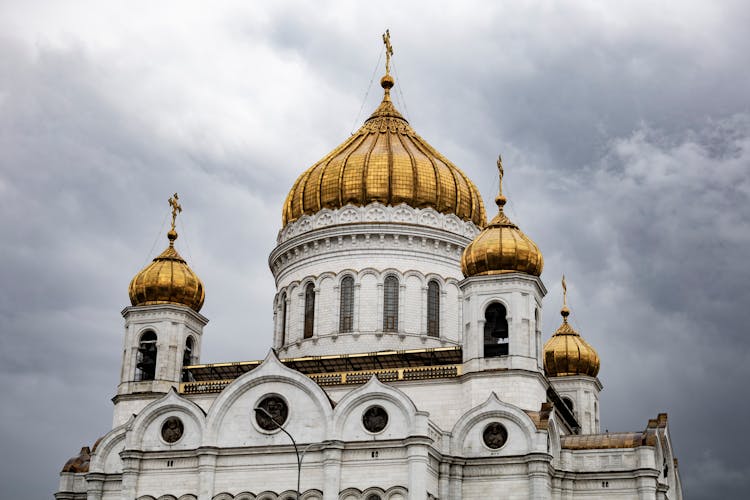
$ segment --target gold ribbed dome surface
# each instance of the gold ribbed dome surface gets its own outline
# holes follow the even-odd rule
[[[174,242],[178,236],[175,230],[174,220],[177,211],[181,211],[176,195],[170,199],[170,204],[174,203],[173,210],[172,229],[168,232],[169,246],[131,280],[129,287],[129,297],[133,306],[160,304],[178,304],[187,306],[199,313],[204,302],[205,294],[203,283],[187,264],[174,247]]]
[[[596,377],[600,368],[600,360],[595,349],[582,338],[570,325],[567,318],[571,312],[565,304],[561,310],[563,322],[557,330],[544,346],[544,366],[546,374],[551,377],[582,375]],[[563,279],[563,287],[565,287]]]
[[[504,213],[504,206],[507,200],[502,194],[502,181],[503,173],[502,162],[498,158],[498,166],[500,177],[500,192],[496,199],[498,207],[498,213],[464,250],[461,261],[462,271],[465,277],[487,275],[493,275],[514,272],[521,272],[536,276],[540,275],[543,269],[543,257],[541,252],[534,242],[519,229]]]
[[[365,206],[373,202],[394,206],[403,203],[416,208],[431,207],[441,213],[453,214],[482,228],[487,221],[480,192],[466,175],[418,135],[394,106],[390,98],[390,90],[394,82],[392,77],[387,74],[380,81],[385,91],[383,101],[358,131],[301,175],[294,184],[287,197],[283,208],[282,223],[285,226],[306,214],[313,214],[325,208],[336,209],[346,205]]]

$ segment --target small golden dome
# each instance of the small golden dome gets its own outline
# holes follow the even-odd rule
[[[570,313],[569,308],[565,304],[561,310],[563,323],[546,343],[544,347],[544,366],[547,376],[554,377],[580,375],[585,375],[596,377],[600,368],[600,360],[595,349],[582,338],[569,324],[567,319]],[[563,277],[563,287],[565,291],[565,283]]]
[[[285,226],[306,214],[313,214],[325,208],[336,209],[346,205],[365,206],[373,202],[394,206],[403,203],[416,208],[431,207],[441,213],[453,214],[482,228],[486,223],[485,209],[479,191],[466,175],[419,136],[394,106],[389,95],[395,80],[387,73],[380,81],[384,91],[383,101],[357,132],[302,174],[294,184],[285,201],[281,224]]]
[[[514,272],[522,272],[536,276],[540,275],[543,269],[543,256],[536,244],[520,230],[518,226],[509,220],[504,213],[504,206],[507,200],[502,193],[502,178],[504,173],[500,157],[498,163],[500,179],[500,192],[495,201],[499,209],[498,213],[487,226],[474,239],[464,250],[461,261],[462,271],[465,277],[485,275],[493,275]]]
[[[174,242],[178,236],[175,230],[175,222],[176,212],[181,210],[176,197],[170,199],[170,204],[174,203],[172,218],[172,227],[168,233],[169,246],[147,266],[132,279],[129,286],[129,294],[132,306],[136,306],[171,303],[185,305],[199,312],[204,302],[205,296],[203,283],[174,248]]]

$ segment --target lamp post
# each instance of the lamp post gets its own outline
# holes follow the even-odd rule
[[[306,448],[300,454],[296,442],[289,432],[281,425],[277,422],[274,419],[265,409],[255,406],[254,411],[262,414],[270,420],[273,424],[275,426],[289,437],[293,445],[297,459],[297,476],[296,499],[299,500],[300,496],[301,466],[303,457],[313,443],[308,444]]]

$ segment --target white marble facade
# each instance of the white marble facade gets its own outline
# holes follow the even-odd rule
[[[126,307],[123,364],[115,404],[113,428],[92,449],[88,466],[63,471],[56,499],[119,500],[206,500],[295,499],[297,459],[288,437],[279,430],[261,428],[253,410],[268,396],[282,399],[289,409],[284,426],[304,452],[301,470],[300,498],[324,500],[429,499],[546,499],[605,498],[650,500],[682,498],[665,417],[652,421],[642,435],[613,435],[610,443],[597,448],[581,440],[590,435],[603,444],[608,438],[599,433],[599,379],[586,376],[547,378],[542,361],[543,332],[539,329],[545,288],[539,278],[519,273],[463,279],[460,269],[461,250],[479,230],[473,225],[428,209],[375,205],[322,212],[285,227],[269,260],[277,285],[274,306],[273,349],[258,367],[232,380],[220,393],[179,394],[185,341],[192,339],[191,363],[198,363],[206,318],[185,306],[172,304]],[[320,386],[308,376],[284,365],[278,359],[442,347],[462,348],[461,376],[383,383],[373,375],[366,384]],[[507,308],[508,355],[490,358],[483,355],[484,310],[495,301]],[[156,381],[137,381],[134,373],[138,340],[143,331],[156,332],[159,352]],[[391,331],[383,331],[383,281],[388,275],[398,278],[398,326]],[[340,281],[349,275],[354,282],[352,327],[340,331]],[[426,325],[427,285],[433,280],[439,284],[439,331],[429,336]],[[310,282],[315,290],[314,328],[311,338],[303,338],[305,288]],[[364,426],[364,414],[376,406],[387,413],[386,426],[375,433]],[[499,447],[491,448],[485,435],[499,423],[507,434]],[[182,425],[177,441],[165,441],[164,428],[173,417]],[[550,390],[572,407],[573,421],[550,401]]]

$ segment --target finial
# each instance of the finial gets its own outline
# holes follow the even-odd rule
[[[386,32],[382,35],[383,41],[385,45],[386,63],[386,75],[390,75],[390,60],[393,53],[393,49],[390,40],[390,36],[389,29],[386,29]]]
[[[502,183],[504,175],[504,168],[503,168],[501,155],[498,155],[497,165],[498,169],[499,177],[499,193],[495,200],[495,201],[501,212],[503,210],[503,206],[505,205],[507,201],[506,197],[502,194]]]
[[[170,246],[173,246],[175,238],[177,240],[176,224],[176,220],[177,214],[181,212],[182,208],[178,201],[179,197],[177,193],[173,193],[175,194],[169,198],[168,202],[171,207],[172,213],[171,228],[168,234],[168,238],[170,241]]]
[[[386,66],[386,71],[385,75],[381,79],[381,85],[385,90],[385,99],[388,100],[389,96],[390,89],[393,87],[395,82],[393,78],[390,74],[390,67],[391,57],[393,54],[393,49],[390,40],[390,34],[388,28],[382,36],[383,42],[385,44]]]
[[[565,323],[567,323],[567,318],[571,312],[567,306],[567,287],[564,273],[562,277],[563,300],[563,306],[561,310],[561,314]]]

